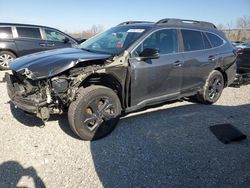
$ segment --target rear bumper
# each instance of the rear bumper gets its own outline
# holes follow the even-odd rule
[[[237,70],[237,72],[241,74],[245,73],[249,73],[250,75],[250,67],[238,67]]]
[[[25,97],[18,95],[16,89],[13,84],[13,80],[15,80],[15,78],[11,75],[7,73],[5,75],[5,79],[7,83],[7,91],[12,103],[17,107],[27,112],[35,114],[38,114],[41,107],[46,106],[46,100],[44,99],[40,99],[30,96]]]

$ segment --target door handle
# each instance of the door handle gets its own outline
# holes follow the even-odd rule
[[[182,65],[181,61],[178,60],[173,63],[175,67],[181,67]]]
[[[49,47],[54,47],[56,45],[54,43],[50,43],[46,45]]]
[[[215,56],[212,55],[208,57],[208,60],[211,61],[215,61]]]
[[[47,46],[46,45],[45,43],[40,43],[39,45],[43,47]]]

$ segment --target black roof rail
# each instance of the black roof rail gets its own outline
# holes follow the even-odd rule
[[[58,29],[47,26],[38,25],[30,24],[15,23],[8,23],[0,22],[0,26],[17,26],[32,27],[41,27],[45,28],[54,29],[58,30]]]
[[[144,21],[125,21],[127,22],[123,22],[117,25],[118,26],[126,25],[131,24],[144,23],[152,23],[154,22]]]
[[[192,24],[196,26],[204,27],[208,28],[217,29],[215,25],[209,22],[200,21],[194,20],[181,19],[171,18],[164,18],[166,19],[162,19],[155,23],[156,25],[167,24],[181,25],[186,24],[186,25],[188,24]]]

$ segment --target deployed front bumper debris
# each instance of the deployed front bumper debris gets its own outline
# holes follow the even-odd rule
[[[23,96],[19,94],[21,89],[21,86],[20,89],[16,83],[16,85],[12,84],[14,83],[13,79],[15,79],[13,76],[7,73],[5,75],[5,79],[7,83],[7,91],[10,98],[13,104],[17,107],[21,109],[26,112],[34,114],[38,117],[45,121],[49,119],[49,110],[47,107],[47,102],[46,98],[41,98],[34,94],[33,95]]]

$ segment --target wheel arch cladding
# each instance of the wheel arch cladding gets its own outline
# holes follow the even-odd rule
[[[123,97],[123,89],[122,85],[115,76],[110,74],[104,73],[94,73],[90,75],[80,84],[79,88],[80,87],[87,87],[93,85],[99,85],[107,87],[111,89],[116,92],[120,100],[122,107],[124,106]]]
[[[224,87],[228,86],[227,85],[228,80],[227,75],[225,72],[226,71],[223,71],[221,67],[217,67],[216,69],[213,69],[218,71],[223,75],[224,81]]]
[[[10,49],[0,48],[0,52],[5,51],[13,53],[15,56],[16,57],[18,57],[17,53],[14,51]]]

